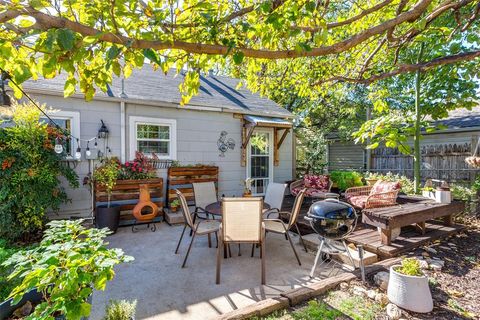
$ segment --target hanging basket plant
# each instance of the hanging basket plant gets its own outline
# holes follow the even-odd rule
[[[472,156],[465,158],[465,162],[471,167],[476,168],[480,168],[480,155],[478,154],[480,142],[480,137],[477,142],[475,150]]]

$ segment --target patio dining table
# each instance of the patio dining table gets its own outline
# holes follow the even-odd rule
[[[220,201],[216,201],[218,202],[212,203],[206,206],[205,210],[211,214],[219,216],[222,216],[222,202]],[[268,203],[264,202],[263,203],[263,209],[266,210],[270,209],[271,207]]]

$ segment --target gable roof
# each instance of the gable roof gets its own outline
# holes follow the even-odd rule
[[[220,110],[227,109],[236,113],[292,118],[293,116],[290,112],[269,99],[253,93],[244,87],[236,89],[239,79],[222,76],[212,76],[200,75],[200,86],[198,95],[193,96],[187,106],[193,106],[215,108]],[[154,70],[150,65],[146,65],[141,69],[135,69],[130,77],[124,80],[125,93],[129,97],[124,100],[128,103],[128,99],[139,101],[165,103],[180,105],[181,95],[179,91],[179,86],[184,80],[184,73],[176,75],[176,71],[172,68],[166,76],[161,70]],[[63,91],[66,75],[61,74],[52,79],[29,80],[23,84],[26,91],[31,90],[46,91],[63,95]],[[107,94],[98,89],[94,97],[113,98],[121,98],[122,86],[120,78],[114,77]]]
[[[451,130],[462,128],[480,127],[480,106],[476,106],[470,110],[463,108],[453,110],[449,112],[449,116],[445,119],[441,119],[435,122],[437,124],[442,124],[446,126]]]

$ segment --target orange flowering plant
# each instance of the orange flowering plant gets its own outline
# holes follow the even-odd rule
[[[11,121],[3,123],[0,127],[0,237],[13,241],[29,241],[39,235],[44,228],[46,221],[46,214],[48,210],[55,211],[59,209],[60,204],[67,202],[68,198],[61,184],[60,177],[64,178],[73,187],[78,187],[78,177],[74,171],[60,162],[62,156],[55,153],[53,149],[55,139],[64,135],[58,130],[40,121],[41,112],[29,103],[13,105],[13,117]]]

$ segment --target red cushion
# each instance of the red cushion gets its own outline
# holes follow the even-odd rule
[[[402,187],[401,186],[400,182],[391,182],[378,180],[374,185],[370,191],[370,195],[387,192],[398,190]]]
[[[368,196],[364,195],[359,195],[361,196],[355,196],[349,197],[347,201],[350,203],[355,207],[362,209],[365,207]]]
[[[324,191],[328,191],[329,177],[328,175],[305,175],[304,178],[304,186],[307,188],[311,188],[318,189]]]

